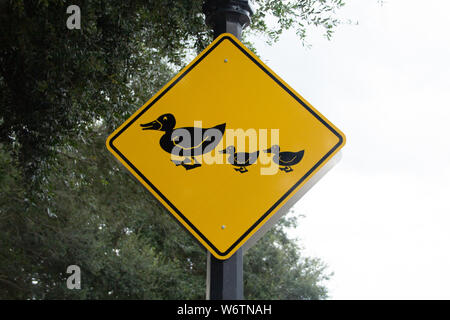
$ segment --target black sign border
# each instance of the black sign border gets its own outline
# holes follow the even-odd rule
[[[328,158],[337,149],[343,144],[344,139],[342,135],[338,132],[323,119],[303,101],[287,87],[275,76],[253,57],[231,37],[226,35],[218,41],[185,71],[177,78],[150,103],[142,110],[118,132],[109,140],[109,146],[141,177],[143,181],[159,195],[163,201],[179,215],[190,227],[195,233],[199,236],[214,250],[216,254],[223,257],[227,255],[251,232],[286,198]],[[167,198],[123,155],[113,144],[114,140],[118,138],[125,130],[139,118],[196,66],[224,40],[228,40],[243,53],[262,70],[297,101],[334,134],[339,138],[338,143],[323,157],[272,206],[236,241],[224,252],[219,251]]]

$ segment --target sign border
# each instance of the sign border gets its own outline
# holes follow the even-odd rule
[[[315,110],[289,87],[255,56],[244,47],[239,44],[239,41],[233,35],[226,33],[217,38],[214,42],[182,71],[176,76],[170,82],[145,104],[141,108],[136,116],[132,116],[109,136],[106,143],[107,147],[121,158],[172,210],[214,251],[216,258],[225,259],[238,245],[242,246],[244,240],[251,232],[255,230],[262,221],[266,218],[300,185],[317,169],[341,147],[345,144],[345,136],[331,125]],[[327,153],[298,181],[279,199],[240,237],[224,252],[219,251],[163,194],[114,146],[114,140],[118,138],[126,129],[138,119],[195,67],[224,40],[228,40],[243,53],[283,89],[325,126],[339,139],[338,143]]]

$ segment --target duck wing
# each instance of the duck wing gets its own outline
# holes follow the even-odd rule
[[[235,153],[234,156],[234,164],[244,166],[249,164],[249,158],[250,160],[249,154],[244,152],[239,152],[241,153]]]
[[[224,123],[214,127],[206,129],[203,129],[203,136],[204,138],[201,146],[200,153],[203,154],[207,153],[213,150],[219,143],[222,139],[225,131],[226,124]]]
[[[249,165],[254,163],[257,159],[259,155],[259,151],[255,151],[257,152],[249,153],[244,152],[238,153],[237,152],[234,156],[234,163],[240,165]]]
[[[203,134],[203,130],[201,128],[191,127],[186,127],[180,128],[174,130],[171,135],[170,139],[174,147],[185,150],[191,150],[201,145],[204,140]]]
[[[173,145],[173,153],[178,154],[188,154],[189,156],[193,156],[203,154],[209,152],[215,148],[222,138],[225,128],[225,124],[214,127],[205,129],[196,127],[187,127],[175,129],[171,135],[170,140]]]

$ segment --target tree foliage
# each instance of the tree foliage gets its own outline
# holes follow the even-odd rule
[[[269,43],[278,40],[280,35],[286,30],[291,29],[295,31],[300,40],[305,44],[308,32],[308,27],[312,26],[321,28],[324,32],[325,36],[330,40],[336,26],[343,22],[334,15],[338,9],[345,5],[342,0],[310,0],[288,1],[278,1],[264,0],[255,2],[258,9],[254,15],[251,27],[251,31],[264,35]]]
[[[212,32],[204,24],[200,0],[138,0],[134,1],[104,0],[81,0],[71,4],[61,0],[0,0],[0,298],[39,299],[68,298],[127,298],[144,299],[183,298],[200,299],[204,298],[205,264],[205,251],[177,225],[157,202],[107,154],[104,144],[106,134],[125,120],[171,78],[186,62],[186,56],[193,51],[200,52],[212,39]],[[245,255],[245,291],[248,298],[268,298],[317,299],[326,297],[326,289],[321,282],[328,277],[321,261],[300,256],[301,250],[285,235],[285,228],[293,222],[284,220]],[[250,31],[267,36],[268,41],[276,40],[284,30],[295,29],[301,42],[305,39],[308,24],[323,27],[328,37],[339,22],[334,16],[334,11],[343,5],[340,0],[308,0],[286,1],[259,0]],[[71,264],[80,265],[82,272],[82,290],[66,289],[66,267]],[[75,3],[81,7],[81,30],[66,29],[66,7]]]
[[[205,295],[206,265],[205,250],[179,226],[153,197],[133,178],[120,169],[121,165],[111,157],[103,146],[106,136],[105,129],[98,128],[90,133],[92,143],[60,148],[46,181],[42,185],[44,197],[34,196],[27,199],[27,186],[11,156],[2,149],[0,153],[1,180],[0,227],[0,298],[77,299],[203,299]],[[294,221],[284,220],[259,241],[244,257],[245,265],[245,296],[249,299],[317,299],[326,297],[326,289],[321,281],[328,278],[321,261],[301,257],[297,245],[285,235],[285,227],[290,227]],[[68,290],[66,286],[66,268],[74,263],[82,270],[82,290]]]

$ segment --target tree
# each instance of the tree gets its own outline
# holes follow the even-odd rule
[[[0,284],[0,298],[14,298],[59,299],[64,298],[117,299],[203,299],[205,294],[206,264],[205,251],[178,225],[155,199],[133,178],[120,169],[121,165],[112,158],[103,146],[107,134],[102,126],[91,131],[91,143],[61,148],[46,180],[41,185],[45,197],[35,196],[27,198],[27,186],[10,154],[0,148],[0,190],[2,195],[0,205]],[[251,299],[318,299],[326,297],[326,289],[321,281],[329,278],[320,260],[300,257],[298,245],[286,236],[285,227],[295,227],[294,219],[284,219],[245,254],[245,297]],[[73,263],[81,268],[81,290],[68,290],[66,286],[66,268]]]
[[[245,297],[248,299],[274,299],[293,300],[297,299],[310,300],[325,299],[327,296],[327,290],[325,286],[325,281],[330,279],[332,275],[326,271],[326,265],[320,260],[316,258],[304,257],[301,254],[301,250],[293,239],[289,238],[286,233],[286,228],[295,228],[297,224],[297,217],[291,217],[289,218],[283,218],[266,234],[259,241],[256,246],[250,249],[244,260],[244,277]]]
[[[108,155],[104,147],[105,135],[126,119],[186,63],[186,55],[201,50],[212,40],[212,32],[206,28],[201,11],[202,0],[140,0],[136,1],[100,0],[78,1],[81,12],[81,29],[66,29],[66,3],[56,0],[37,1],[1,0],[0,5],[0,281],[0,298],[204,298],[205,253],[169,216],[159,204]],[[298,256],[299,249],[286,236],[283,228],[291,222],[284,221],[246,254],[246,291],[249,298],[325,298],[326,290],[320,282],[327,277],[320,261]],[[267,36],[268,41],[276,40],[283,30],[294,28],[303,42],[309,24],[323,27],[328,37],[339,21],[334,18],[334,10],[342,6],[339,0],[302,0],[289,2],[260,0],[250,30]],[[78,264],[82,271],[82,289],[70,291],[65,287],[66,269],[69,264]],[[270,26],[265,22],[269,15],[276,23]],[[273,274],[279,274],[278,285],[273,284]]]
[[[41,185],[45,197],[34,196],[18,203],[23,205],[17,206],[15,194],[27,194],[26,182],[21,178],[11,157],[2,152],[2,177],[9,180],[1,186],[6,197],[2,198],[0,217],[1,262],[0,267],[0,298],[34,298],[38,299],[79,298],[102,299],[119,298],[124,299],[201,298],[204,291],[205,253],[193,240],[189,238],[142,186],[119,169],[120,165],[113,160],[103,146],[106,135],[104,130],[92,131],[91,144],[81,144],[75,148],[69,146],[60,149],[47,178]],[[81,269],[81,290],[68,290],[66,286],[66,270],[69,265],[78,265]]]
[[[54,152],[53,147],[80,137],[86,126],[96,120],[103,119],[109,128],[114,128],[144,100],[148,99],[155,88],[160,88],[166,79],[166,72],[160,68],[158,72],[152,68],[153,64],[161,65],[161,60],[169,62],[178,70],[185,62],[183,58],[190,49],[201,50],[211,41],[212,33],[205,25],[201,7],[202,0],[162,0],[144,1],[96,0],[80,1],[79,5],[82,9],[82,28],[71,30],[66,27],[66,3],[56,0],[37,1],[3,0],[0,6],[0,89],[2,93],[0,100],[2,108],[0,115],[0,141],[7,146],[16,145],[15,151],[23,168],[33,182],[39,181],[36,175],[41,169],[40,163],[46,161]],[[342,0],[302,0],[291,2],[259,0],[257,4],[259,9],[254,16],[251,30],[268,36],[269,41],[276,40],[283,30],[294,28],[301,39],[305,39],[307,26],[311,24],[325,28],[328,37],[339,20],[333,17],[333,11],[343,5]],[[269,26],[265,21],[268,16],[273,17],[274,25]]]

